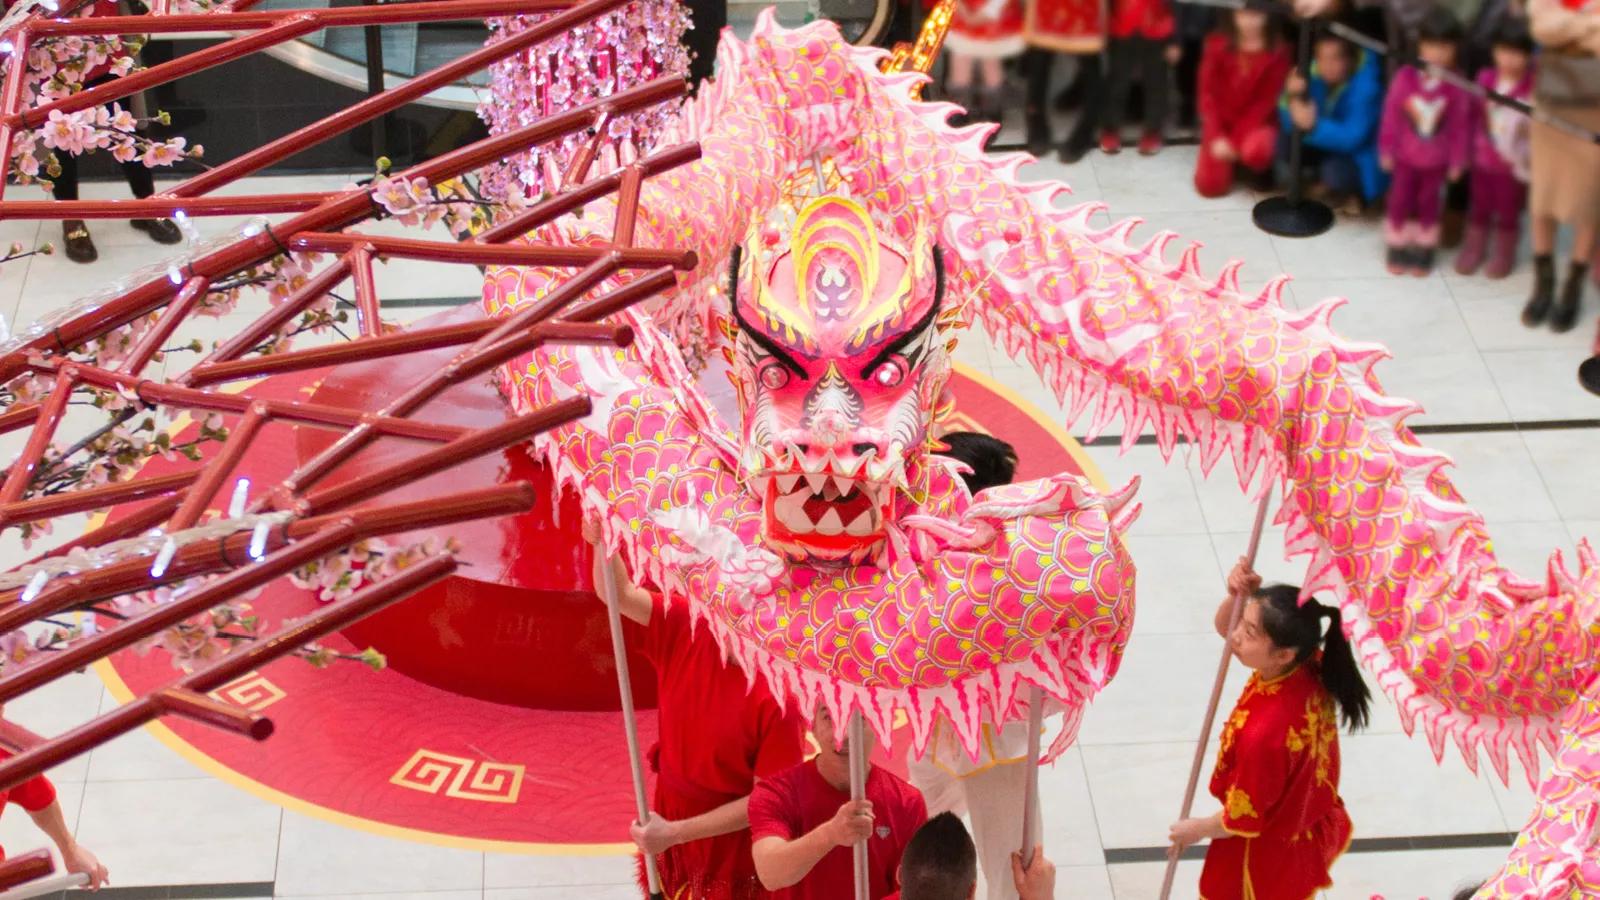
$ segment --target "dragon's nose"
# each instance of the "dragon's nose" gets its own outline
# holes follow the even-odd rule
[[[829,410],[820,413],[812,419],[811,427],[817,437],[827,444],[837,446],[843,444],[844,440],[852,426],[848,417],[836,411]]]

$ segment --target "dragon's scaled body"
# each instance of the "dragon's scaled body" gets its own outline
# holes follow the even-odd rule
[[[1595,820],[1600,772],[1600,701],[1591,671],[1599,639],[1600,567],[1585,544],[1576,576],[1556,556],[1543,583],[1521,581],[1495,560],[1481,517],[1461,500],[1442,471],[1447,458],[1420,446],[1402,422],[1418,407],[1385,395],[1372,371],[1385,350],[1344,340],[1328,327],[1334,300],[1300,314],[1280,307],[1281,278],[1253,297],[1239,293],[1236,263],[1214,280],[1201,279],[1194,246],[1174,265],[1162,261],[1171,233],[1131,247],[1132,220],[1102,229],[1089,223],[1100,205],[1055,206],[1064,186],[1017,179],[1024,156],[985,156],[983,128],[950,129],[947,106],[909,99],[921,76],[879,73],[880,52],[849,48],[826,23],[786,31],[764,17],[749,42],[724,38],[717,79],[686,107],[662,145],[698,139],[704,156],[647,184],[637,234],[641,243],[693,248],[701,265],[648,314],[630,314],[639,338],[626,352],[545,348],[502,369],[502,384],[519,410],[582,391],[595,398],[595,414],[540,438],[537,448],[583,496],[640,574],[687,602],[727,651],[781,694],[863,712],[882,734],[903,709],[919,746],[941,709],[971,746],[981,722],[1015,717],[1020,685],[1038,683],[1068,709],[1056,748],[1071,738],[1083,706],[1114,672],[1131,628],[1133,569],[1118,535],[1132,517],[1131,487],[1106,498],[1068,475],[967,496],[951,468],[929,455],[928,427],[940,406],[955,329],[974,321],[1040,373],[1077,415],[1094,405],[1094,435],[1121,416],[1125,443],[1150,427],[1167,455],[1181,437],[1194,445],[1206,473],[1228,452],[1242,484],[1286,484],[1280,515],[1290,552],[1311,557],[1305,589],[1336,595],[1357,653],[1411,729],[1421,727],[1437,756],[1453,740],[1474,769],[1481,748],[1503,779],[1513,751],[1535,779],[1541,742],[1557,756],[1535,813],[1506,866],[1482,896],[1600,896]],[[493,315],[539,299],[562,280],[548,269],[491,269],[484,304]],[[579,244],[610,229],[609,211],[598,203],[538,235]],[[735,384],[741,422],[720,411],[705,390],[725,367]]]

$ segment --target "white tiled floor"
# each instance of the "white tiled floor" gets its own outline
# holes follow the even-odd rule
[[[1104,865],[1103,849],[1158,847],[1176,810],[1219,648],[1209,624],[1223,569],[1243,550],[1253,505],[1241,495],[1228,462],[1204,481],[1183,449],[1166,465],[1153,446],[1138,446],[1125,456],[1097,446],[1090,453],[1112,483],[1139,473],[1145,511],[1129,542],[1142,568],[1139,624],[1119,676],[1087,713],[1079,745],[1045,774],[1046,846],[1060,865],[1060,897],[1125,899],[1154,897],[1161,863]],[[1091,156],[1071,168],[1043,161],[1032,172],[1074,182],[1078,199],[1105,199],[1118,216],[1136,213],[1148,219],[1140,235],[1165,227],[1205,239],[1204,266],[1211,273],[1235,255],[1248,260],[1243,280],[1254,287],[1283,270],[1299,277],[1288,300],[1303,307],[1331,295],[1351,299],[1334,321],[1347,336],[1387,342],[1396,355],[1379,369],[1388,388],[1427,406],[1412,424],[1489,423],[1511,419],[1591,419],[1600,416],[1600,402],[1576,389],[1572,372],[1587,345],[1592,319],[1567,337],[1523,329],[1516,317],[1529,283],[1525,269],[1501,283],[1446,274],[1397,280],[1384,274],[1377,225],[1343,220],[1330,234],[1305,242],[1268,237],[1249,225],[1250,193],[1209,202],[1195,196],[1188,181],[1193,151],[1173,147],[1155,158]],[[506,856],[445,849],[381,838],[278,809],[204,775],[144,733],[136,733],[55,771],[70,822],[110,865],[122,885],[274,880],[279,897],[347,897],[374,900],[633,898],[631,861],[620,858]],[[1594,429],[1453,434],[1424,439],[1458,459],[1455,475],[1467,498],[1485,513],[1502,555],[1526,575],[1539,575],[1550,552],[1584,534],[1600,538],[1600,481],[1592,472]],[[1515,830],[1524,821],[1532,798],[1526,785],[1501,786],[1472,776],[1456,756],[1436,764],[1424,741],[1405,737],[1393,712],[1381,701],[1371,733],[1346,739],[1343,790],[1361,837],[1466,834]],[[92,225],[104,258],[94,267],[75,267],[62,257],[36,258],[0,270],[0,316],[22,323],[165,253],[119,222]],[[1339,863],[1332,897],[1443,897],[1460,882],[1490,873],[1504,854],[1494,849],[1351,854]],[[112,703],[92,675],[80,675],[9,705],[7,715],[44,733],[60,732]],[[473,296],[480,286],[472,268],[396,264],[378,271],[385,295],[415,299]],[[960,356],[1055,414],[1060,410],[1026,370],[973,334]],[[1281,533],[1270,528],[1259,566],[1270,578],[1298,579],[1299,569],[1281,561]],[[0,819],[0,842],[17,849],[39,845],[23,815]],[[0,240],[58,239],[56,224],[4,222]],[[1180,866],[1178,897],[1192,897],[1199,866]],[[296,190],[341,187],[348,178],[295,179]],[[206,326],[210,340],[238,328],[238,316]],[[86,185],[88,197],[117,196],[121,184]],[[279,188],[256,180],[233,188],[240,193]],[[407,308],[395,316],[403,322],[432,311]],[[1231,700],[1244,676],[1235,670],[1227,697]]]

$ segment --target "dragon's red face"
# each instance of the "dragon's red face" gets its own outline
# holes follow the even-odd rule
[[[896,489],[908,488],[907,472],[920,470],[930,417],[949,373],[949,359],[938,325],[942,284],[936,252],[918,245],[906,253],[885,245],[866,210],[851,200],[831,196],[814,199],[799,212],[786,245],[770,230],[747,251],[752,262],[743,294],[735,286],[734,317],[739,332],[733,369],[744,413],[745,467],[763,493],[766,544],[789,555],[823,561],[860,562],[882,542]]]

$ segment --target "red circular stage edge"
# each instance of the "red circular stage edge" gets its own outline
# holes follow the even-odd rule
[[[352,663],[319,670],[297,659],[283,659],[218,690],[215,696],[272,717],[277,727],[273,737],[260,744],[178,719],[147,726],[163,743],[210,774],[290,810],[368,832],[439,845],[502,853],[592,855],[632,853],[625,830],[634,813],[608,633],[598,600],[584,589],[590,561],[582,541],[526,539],[576,531],[577,504],[565,497],[557,509],[544,502],[529,514],[450,528],[461,547],[462,573],[324,642],[334,649],[356,652],[370,644],[386,652],[391,665],[380,673]],[[1104,490],[1104,480],[1074,440],[1029,403],[981,374],[958,366],[952,384],[957,409],[943,427],[992,432],[1019,448],[1019,480],[1066,470],[1084,474]],[[273,378],[255,387],[264,396],[372,405],[385,391],[383,379],[336,369]],[[334,437],[331,432],[284,428],[264,430],[240,470],[256,484],[274,483]],[[166,684],[177,675],[164,651],[124,652],[95,666],[115,698],[122,703]],[[520,447],[407,488],[420,494],[512,479],[546,480]],[[418,414],[423,420],[462,423],[505,411],[494,391],[480,384],[449,393]],[[280,578],[252,603],[265,631],[316,608],[320,601]],[[649,663],[635,659],[633,671],[640,706],[653,706]],[[382,441],[337,478],[351,477],[397,451]],[[641,708],[638,726],[645,747],[655,740],[655,711]],[[400,547],[417,538],[398,534],[386,542]],[[884,758],[880,762],[903,771],[900,760]],[[405,499],[398,490],[384,497],[388,503]]]

